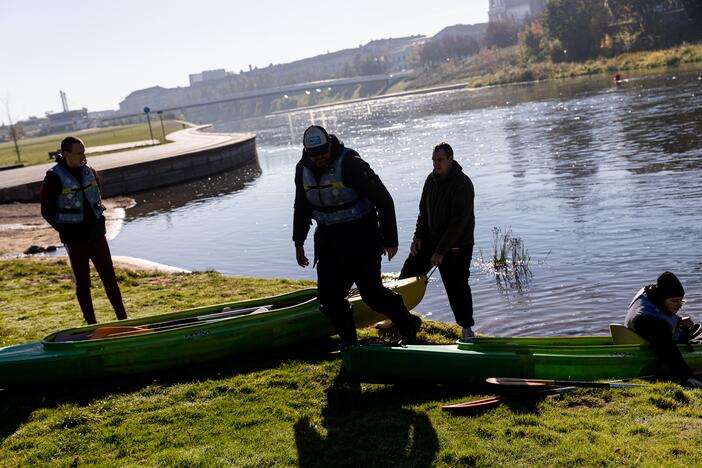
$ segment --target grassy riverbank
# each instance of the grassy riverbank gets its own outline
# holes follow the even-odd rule
[[[618,72],[661,69],[683,65],[698,65],[702,70],[702,44],[690,44],[663,50],[629,53],[610,58],[601,58],[584,62],[576,62],[554,63],[549,61],[525,63],[521,60],[518,46],[502,49],[485,50],[474,56],[458,61],[451,61],[434,68],[426,70],[414,79],[401,82],[392,87],[388,92],[397,92],[465,82],[468,87],[475,87],[550,79],[556,79],[603,74],[613,75]]]
[[[147,140],[151,139],[148,125],[144,123],[131,125],[89,129],[73,132],[51,135],[43,137],[18,140],[22,162],[26,165],[49,163],[48,152],[57,150],[62,139],[71,134],[82,139],[87,147],[92,147]],[[0,165],[12,164],[18,162],[13,141],[0,143]],[[182,129],[183,125],[179,122],[171,120],[164,121],[164,127],[166,134]],[[160,139],[162,134],[160,122],[152,122],[154,139]],[[97,156],[93,154],[89,157]]]
[[[339,358],[326,353],[326,343],[311,343],[306,346],[241,357],[156,375],[56,388],[0,392],[0,466],[56,464],[62,466],[85,464],[111,465],[294,466],[462,466],[525,465],[548,466],[579,465],[702,465],[702,392],[685,390],[674,384],[659,383],[647,388],[580,391],[535,401],[511,404],[471,417],[454,417],[441,412],[440,405],[480,397],[480,390],[443,387],[402,387],[355,384],[344,379]],[[80,315],[74,302],[70,270],[64,261],[0,260],[0,336],[4,345],[33,340],[57,328],[80,325]],[[309,282],[225,277],[212,272],[169,275],[121,270],[119,274],[129,314],[139,316],[222,301],[278,293],[308,286]],[[458,327],[428,322],[419,337],[428,342],[449,342],[457,337]],[[112,315],[97,278],[93,295],[101,322]]]

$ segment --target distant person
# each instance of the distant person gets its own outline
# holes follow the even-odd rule
[[[668,365],[674,377],[686,385],[696,388],[702,388],[702,382],[694,378],[691,370],[683,358],[677,346],[699,337],[701,327],[689,318],[676,315],[684,303],[684,289],[678,278],[672,272],[666,271],[658,277],[656,283],[646,286],[637,292],[629,306],[625,319],[624,325],[648,341],[659,357]]]
[[[92,261],[102,281],[109,299],[119,320],[127,319],[120,290],[117,282],[110,252],[106,237],[104,210],[100,193],[100,182],[96,171],[86,164],[84,144],[80,139],[70,136],[61,141],[61,154],[57,155],[55,165],[46,173],[41,190],[41,212],[43,217],[59,234],[61,241],[65,246],[74,276],[77,298],[85,320],[89,324],[97,324],[91,294],[89,261]]]
[[[419,205],[419,213],[409,255],[405,262],[400,274],[400,278],[424,275],[434,266],[438,266],[451,308],[457,323],[463,327],[461,340],[467,342],[473,341],[475,335],[472,328],[474,324],[473,315],[472,292],[469,284],[470,266],[474,244],[474,189],[471,179],[464,173],[460,164],[454,160],[453,148],[447,143],[440,143],[434,147],[432,155],[433,170],[425,180]]]
[[[294,206],[293,237],[297,263],[304,268],[310,264],[303,247],[313,218],[317,225],[314,237],[314,263],[317,269],[319,298],[321,312],[328,317],[340,336],[342,347],[355,343],[357,338],[352,308],[346,298],[355,281],[364,302],[374,310],[389,317],[398,327],[403,341],[409,343],[414,341],[422,319],[409,313],[401,296],[384,287],[381,278],[381,258],[384,253],[390,261],[398,250],[398,241],[394,202],[380,179],[356,151],[346,147],[337,137],[319,126],[311,126],[304,131],[302,159],[296,165],[295,181],[296,191]]]

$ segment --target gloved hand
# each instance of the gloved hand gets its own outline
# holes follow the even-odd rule
[[[688,388],[702,389],[702,382],[694,378],[688,378],[685,382],[685,386],[690,387]]]

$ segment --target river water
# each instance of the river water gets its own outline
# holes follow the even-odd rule
[[[371,164],[395,198],[401,250],[391,262],[383,260],[383,271],[398,272],[409,249],[423,181],[430,171],[432,146],[447,140],[476,188],[476,244],[471,278],[477,332],[499,335],[605,334],[609,323],[621,321],[632,295],[666,269],[679,275],[689,295],[685,311],[702,321],[702,228],[700,210],[702,199],[702,77],[700,71],[677,71],[654,76],[633,77],[617,87],[608,79],[571,80],[416,95],[283,114],[217,125],[216,131],[255,131],[260,165],[183,186],[136,196],[137,205],[129,210],[121,233],[111,243],[113,254],[136,256],[193,270],[213,269],[230,275],[316,279],[314,270],[297,267],[291,236],[294,167],[299,158],[302,131],[312,123],[324,125]],[[499,280],[484,264],[494,253],[493,229],[509,230],[528,250],[531,279],[520,287]],[[453,321],[438,273],[432,277],[425,299],[416,309],[434,320]],[[311,254],[311,238],[305,246]]]

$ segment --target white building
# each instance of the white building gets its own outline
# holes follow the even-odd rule
[[[538,16],[544,11],[546,0],[489,0],[489,19],[490,23],[501,22],[525,23],[528,19]]]
[[[419,49],[427,39],[423,36],[419,36],[411,42],[385,52],[381,56],[388,72],[397,72],[409,69],[413,67],[417,63],[419,55]]]
[[[191,86],[197,83],[216,80],[223,79],[227,78],[227,72],[223,69],[217,69],[215,70],[207,70],[200,73],[193,74],[189,74],[189,80]]]
[[[432,41],[439,41],[449,37],[465,39],[466,38],[473,39],[477,41],[480,41],[485,31],[487,24],[485,23],[478,23],[480,24],[468,25],[458,24],[446,27],[440,31],[431,38]]]

